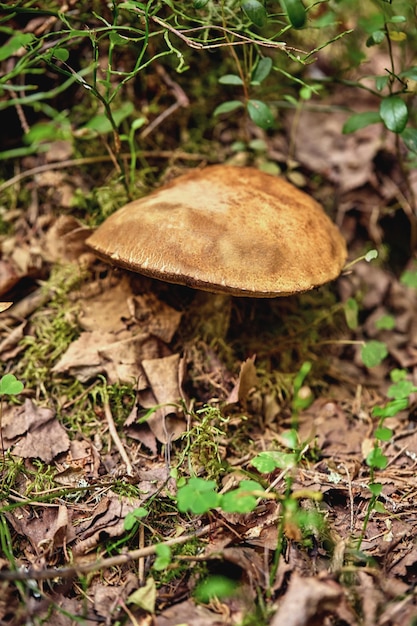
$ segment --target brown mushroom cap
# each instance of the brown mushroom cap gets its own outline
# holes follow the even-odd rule
[[[287,295],[308,290],[334,279],[339,275],[346,259],[346,244],[340,233],[317,202],[285,180],[262,172],[253,168],[216,165],[192,171],[174,180],[147,196],[129,203],[110,216],[87,240],[98,256],[115,264],[157,279],[185,285],[202,290],[239,296],[270,297]]]

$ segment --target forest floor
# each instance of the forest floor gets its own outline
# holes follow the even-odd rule
[[[181,108],[146,149],[141,166],[152,172],[155,180],[142,193],[189,169],[217,162],[261,167],[288,163],[288,144],[292,144],[290,179],[321,202],[344,234],[351,262],[375,248],[379,258],[350,265],[334,283],[300,296],[268,300],[234,298],[227,335],[213,339],[195,335],[196,320],[205,316],[190,289],[146,279],[98,261],[84,242],[91,231],[93,198],[110,208],[120,189],[112,186],[112,161],[104,156],[102,165],[77,159],[69,141],[50,142],[48,153],[28,156],[16,163],[13,176],[1,183],[4,231],[1,236],[0,295],[14,305],[0,314],[0,356],[4,369],[25,385],[21,393],[2,388],[2,438],[0,598],[0,624],[121,624],[167,626],[183,625],[398,626],[417,624],[416,576],[417,572],[417,411],[417,271],[410,254],[415,244],[415,219],[404,202],[395,145],[376,124],[349,136],[341,133],[347,114],[341,106],[358,108],[357,93],[341,86],[335,94],[294,114],[283,113],[280,131],[266,133],[250,124],[249,133],[263,150],[231,150],[232,130],[221,122],[202,146],[191,151],[183,140],[171,145],[170,124],[183,125]],[[239,488],[242,479],[254,481],[245,488],[251,501],[242,513],[232,509],[218,496]],[[373,106],[368,95],[358,107]],[[409,177],[417,194],[417,175]]]

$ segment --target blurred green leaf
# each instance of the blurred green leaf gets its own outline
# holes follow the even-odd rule
[[[371,340],[364,345],[361,351],[361,357],[363,362],[366,367],[370,368],[379,365],[388,354],[388,350],[386,344],[382,342],[375,340]]]
[[[388,460],[379,447],[372,450],[366,457],[366,462],[368,466],[381,470],[386,468],[388,464]],[[369,485],[369,489],[372,491],[371,487],[375,485]],[[375,494],[378,495],[380,494]]]
[[[243,81],[242,80],[238,75],[231,74],[227,74],[225,75],[224,75],[219,78],[219,82],[220,84],[231,85],[239,85],[239,86],[243,85]]]
[[[417,269],[412,269],[414,270],[405,270],[401,276],[400,279],[401,284],[403,284],[407,286],[412,288],[417,289]]]
[[[222,114],[231,112],[239,108],[243,107],[243,103],[241,101],[235,100],[231,100],[233,101],[228,101],[221,104],[214,110],[213,115],[216,116]]]
[[[383,122],[387,129],[395,133],[402,133],[404,130],[408,120],[408,109],[403,99],[398,96],[390,96],[381,101],[380,107],[380,115]]]
[[[248,113],[251,119],[256,125],[265,130],[271,127],[274,121],[273,113],[269,107],[264,103],[258,100],[249,100],[247,104]]]
[[[259,60],[256,66],[251,79],[251,84],[255,85],[256,84],[261,84],[269,75],[272,68],[273,63],[271,57],[264,57]]]
[[[370,111],[351,115],[345,123],[343,127],[342,132],[345,134],[351,133],[373,124],[381,122],[381,117],[379,113],[374,111]]]
[[[349,328],[353,330],[358,327],[358,315],[359,307],[356,299],[352,298],[348,298],[344,305],[344,310],[346,322]]]
[[[404,142],[407,148],[413,153],[417,154],[417,130],[413,128],[405,128],[400,135]]]
[[[243,10],[247,16],[255,26],[262,27],[264,26],[267,20],[267,13],[265,8],[263,4],[257,0],[244,0],[241,5]]]
[[[5,44],[0,47],[0,62],[5,60],[11,57],[23,47],[24,47],[31,43],[35,38],[33,34],[29,33],[21,33],[12,36]]]
[[[306,19],[306,11],[302,0],[281,0],[281,4],[288,17],[288,20],[293,27],[297,29],[303,27],[305,23]]]

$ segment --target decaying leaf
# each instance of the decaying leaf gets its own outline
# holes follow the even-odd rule
[[[49,463],[59,454],[68,450],[70,442],[67,433],[55,417],[55,412],[51,409],[43,407],[37,407],[30,399],[26,399],[24,405],[12,408],[6,411],[3,420],[4,427],[3,438],[5,449],[12,448],[14,455],[24,458],[38,458],[45,462]]]

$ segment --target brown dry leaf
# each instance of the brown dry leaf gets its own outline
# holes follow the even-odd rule
[[[13,304],[13,302],[0,302],[0,313],[4,312],[5,311],[10,308]]]
[[[86,227],[73,217],[69,215],[60,215],[50,229],[46,232],[44,244],[43,253],[45,259],[51,262],[60,262],[67,261],[72,262],[76,261],[77,265],[74,270],[79,272],[78,264],[82,262],[84,256],[93,256],[90,251],[85,245],[85,241],[91,233],[91,229]]]
[[[248,398],[249,392],[257,386],[258,382],[255,364],[256,355],[247,359],[241,364],[239,376],[237,381],[227,400],[227,404],[241,403],[245,403]]]
[[[155,618],[155,626],[227,626],[230,622],[227,616],[222,616],[209,610],[205,607],[197,605],[193,600],[186,600],[167,609],[160,615]]]
[[[37,555],[51,555],[55,549],[67,544],[71,542],[75,537],[75,532],[71,522],[71,513],[64,504],[58,506],[38,507],[35,515],[27,508],[23,507],[6,514],[8,519],[15,531],[29,540]]]
[[[303,577],[294,571],[286,593],[277,611],[271,621],[270,626],[318,626],[323,624],[323,620],[326,615],[341,617],[339,610],[343,602],[343,588],[333,580],[316,577]],[[354,624],[354,621],[349,621],[348,624]]]
[[[146,333],[142,333],[102,347],[98,351],[101,358],[102,356],[103,369],[106,373],[109,384],[123,382],[129,384],[135,384],[137,389],[144,389],[147,385],[143,370],[143,360],[151,358],[159,357],[161,353],[165,351],[158,340],[154,337]]]
[[[93,583],[93,595],[94,610],[97,615],[104,619],[109,623],[110,618],[114,624],[120,620],[120,604],[125,604],[129,595],[138,587],[138,579],[136,575],[132,573],[128,573],[122,584],[109,585],[99,582]]]
[[[113,286],[107,288],[101,293],[95,294],[90,298],[85,298],[81,303],[81,309],[78,320],[80,325],[84,330],[91,331],[99,331],[105,333],[119,333],[127,328],[126,320],[131,319],[131,313],[128,301],[132,296],[130,285],[127,277],[124,277]]]
[[[5,449],[13,447],[13,454],[25,458],[38,458],[49,464],[57,455],[68,450],[70,443],[67,433],[55,417],[55,412],[51,409],[43,407],[37,407],[30,399],[26,399],[24,406],[14,407],[6,411],[3,417],[3,438]]]
[[[101,540],[102,533],[108,537],[117,537],[126,532],[124,526],[124,520],[127,514],[140,506],[141,500],[116,495],[109,491],[107,496],[103,497],[92,514],[91,510],[88,515],[88,519],[77,528],[77,542],[74,548],[74,553],[78,556],[83,555],[95,549]]]
[[[57,374],[68,374],[75,377],[83,383],[103,372],[104,368],[99,353],[99,349],[115,341],[116,337],[112,332],[105,333],[97,330],[97,331],[81,333],[78,339],[72,342],[61,358],[54,366],[51,371]]]
[[[295,159],[309,169],[314,161],[314,171],[323,173],[327,179],[337,184],[341,190],[345,192],[352,189],[356,189],[374,179],[374,169],[373,160],[376,154],[381,147],[381,134],[378,125],[371,125],[352,134],[343,135],[342,128],[348,116],[346,113],[340,113],[333,111],[331,116],[326,112],[317,112],[304,110],[298,120],[295,133]]]
[[[179,411],[179,405],[184,396],[181,388],[184,364],[178,353],[164,358],[148,360],[143,360],[142,364],[152,391],[153,397],[145,401],[143,396],[139,398],[143,407],[148,408],[158,407],[146,422],[149,427],[160,442],[167,443],[180,437],[186,429],[186,423]]]
[[[140,362],[143,358],[156,357],[161,354],[161,347],[157,339],[145,334],[133,336],[128,331],[120,334],[125,338],[118,341],[118,336],[110,332],[97,331],[83,332],[78,339],[71,343],[68,349],[52,369],[52,372],[60,374],[68,374],[75,377],[82,382],[86,382],[101,373],[106,373],[110,384],[121,382],[129,384],[134,384],[143,389],[147,385]]]
[[[153,293],[146,293],[146,294],[134,296],[131,301],[134,315],[142,331],[156,336],[166,343],[170,343],[181,321],[182,313],[174,309],[160,300]]]

